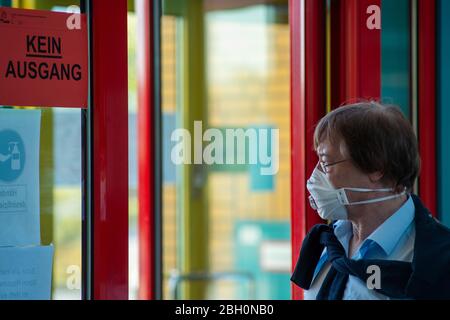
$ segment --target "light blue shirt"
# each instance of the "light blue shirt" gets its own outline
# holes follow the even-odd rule
[[[411,262],[413,257],[415,230],[414,218],[415,210],[414,204],[412,199],[409,195],[407,201],[392,215],[384,222],[370,235],[362,243],[352,258],[356,260],[361,259],[378,259],[393,260]],[[389,299],[389,298],[367,287],[366,283],[356,277],[350,275],[343,296],[343,300],[356,300]],[[325,248],[316,267],[311,288],[305,291],[305,299],[315,299],[315,298],[330,267],[330,263],[327,262],[327,253]],[[349,242],[353,234],[352,223],[348,220],[339,220],[334,225],[334,233],[344,248],[348,257],[348,252]]]

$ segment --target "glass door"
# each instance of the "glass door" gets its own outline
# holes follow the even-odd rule
[[[288,10],[288,1],[185,1],[163,0],[162,4],[161,31],[161,82],[162,208],[162,243],[163,299],[289,299],[290,255],[290,147],[290,99],[289,92],[290,66]]]

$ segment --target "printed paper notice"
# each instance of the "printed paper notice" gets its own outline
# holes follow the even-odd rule
[[[39,164],[40,130],[41,115],[40,110],[26,110],[0,109],[0,246],[17,246],[40,245],[40,218],[39,195]]]
[[[51,296],[51,281],[54,249],[52,245],[49,246],[13,247],[0,247],[0,300],[48,300]]]

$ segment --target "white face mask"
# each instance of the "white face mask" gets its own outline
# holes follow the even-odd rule
[[[333,187],[326,174],[321,171],[316,167],[313,171],[311,176],[307,182],[307,188],[310,194],[309,199],[311,207],[316,210],[321,218],[327,220],[344,220],[348,219],[348,214],[345,205],[353,205],[373,203],[388,200],[399,197],[406,194],[406,189],[401,193],[383,197],[354,202],[349,202],[345,190],[360,192],[383,192],[394,191],[390,188],[373,189],[357,188],[348,188],[346,187],[337,189]]]

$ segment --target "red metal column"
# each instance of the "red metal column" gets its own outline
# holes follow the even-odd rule
[[[421,157],[421,171],[419,181],[419,194],[424,203],[435,216],[436,214],[436,122],[436,36],[436,4],[435,0],[419,0],[418,3],[418,131],[419,149]]]
[[[330,78],[329,80],[331,89],[329,93],[331,95],[330,99],[331,109],[334,109],[346,101],[346,62],[347,60],[345,54],[346,33],[345,24],[341,22],[345,20],[345,7],[341,0],[330,0],[330,31],[329,29],[330,36]]]
[[[370,15],[367,12],[367,8],[372,5],[377,5],[381,9],[381,0],[331,0],[331,28],[330,32],[331,36],[331,107],[335,108],[344,103],[349,103],[354,102],[360,99],[379,99],[381,95],[381,30],[375,29],[368,29],[366,23]]]
[[[153,118],[153,107],[154,95],[153,76],[154,72],[153,63],[153,28],[152,17],[153,19],[152,1],[146,0],[138,0],[136,3],[136,10],[138,21],[138,39],[137,43],[138,61],[139,66],[138,71],[138,170],[139,226],[139,299],[155,299],[154,284],[155,280],[154,276],[155,272],[154,245],[154,206],[154,173],[153,168],[154,162],[153,149],[154,151]]]
[[[92,78],[93,138],[92,147],[93,165],[92,169],[93,189],[93,235],[93,260],[92,271],[93,299],[128,299],[128,117],[127,96],[128,92],[127,83],[127,1],[123,0],[115,1],[113,6],[109,0],[96,0],[91,2],[90,12],[92,24],[91,42],[92,66]]]
[[[344,36],[345,46],[343,47],[345,60],[345,72],[346,100],[362,99],[379,99],[381,94],[381,30],[375,29],[368,29],[366,23],[369,16],[367,12],[367,8],[372,5],[376,5],[381,9],[381,0],[342,0],[343,7],[341,21],[345,33]],[[340,84],[334,83],[332,86]]]
[[[298,257],[298,253],[301,247],[301,243],[305,235],[305,207],[306,188],[303,184],[306,178],[304,167],[305,167],[305,98],[304,78],[305,56],[304,47],[302,47],[304,24],[304,1],[289,0],[291,56],[291,160],[291,236],[292,258],[292,268],[294,268]],[[292,285],[292,299],[302,299],[302,291],[294,285]]]
[[[306,181],[317,162],[317,157],[312,147],[314,126],[325,113],[325,1],[309,0],[290,0],[291,56],[291,178],[291,233],[292,255],[292,265],[294,269],[305,233],[315,224],[321,221],[317,214],[309,207],[307,199]],[[293,284],[292,289],[292,299],[301,299],[303,295],[301,290]]]
[[[313,135],[315,126],[320,119],[325,115],[326,109],[326,80],[325,21],[326,16],[325,5],[325,1],[309,0],[305,0],[305,83],[305,134],[305,174],[307,179],[317,164],[318,159],[313,147]],[[307,231],[316,224],[323,222],[315,211],[310,207],[306,197],[305,196],[306,208],[306,222],[305,226]],[[302,184],[306,188],[306,179]]]

